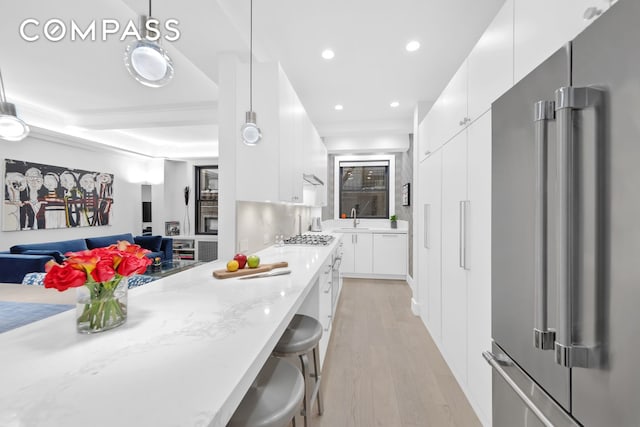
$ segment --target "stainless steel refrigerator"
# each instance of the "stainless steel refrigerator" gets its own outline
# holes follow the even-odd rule
[[[623,427],[640,426],[640,0],[621,0],[595,22],[492,104],[492,326],[493,348],[484,355],[493,368],[493,425],[497,427],[564,426]]]

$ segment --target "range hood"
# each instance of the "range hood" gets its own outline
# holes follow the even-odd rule
[[[303,180],[315,186],[320,185],[324,185],[324,182],[314,174],[303,174]]]

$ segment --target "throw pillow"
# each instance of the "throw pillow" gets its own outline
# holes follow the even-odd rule
[[[159,252],[161,247],[162,241],[162,236],[158,235],[156,236],[137,236],[134,238],[134,242],[143,248],[151,251],[152,252]]]

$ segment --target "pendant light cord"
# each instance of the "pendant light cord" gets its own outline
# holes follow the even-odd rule
[[[252,52],[253,40],[252,36],[253,28],[253,0],[250,0],[250,80],[250,109],[251,113],[253,111],[252,106],[252,70],[253,56]]]
[[[0,72],[0,102],[6,103],[6,96],[5,92],[1,69]]]
[[[153,17],[152,16],[152,0],[149,0],[149,18]]]

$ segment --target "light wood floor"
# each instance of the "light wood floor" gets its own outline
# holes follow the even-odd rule
[[[412,314],[410,308],[411,290],[405,281],[394,281],[345,279],[324,367],[322,390],[324,394],[325,412],[318,417],[315,404],[311,427],[436,426],[456,426],[465,427],[481,425],[420,319]],[[304,424],[298,416],[298,425]]]

